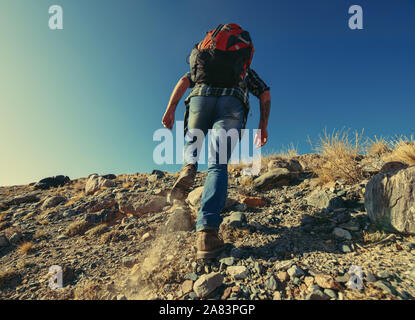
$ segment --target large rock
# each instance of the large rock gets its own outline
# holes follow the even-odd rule
[[[276,159],[274,160],[270,160],[268,163],[268,171],[271,171],[278,168],[285,168],[289,170],[291,172],[299,172],[303,171],[303,170],[302,166],[298,160],[292,159]]]
[[[200,186],[191,191],[186,199],[186,203],[187,203],[191,206],[193,210],[198,211],[201,205],[201,200],[203,192],[204,186]],[[227,198],[225,204],[225,208],[231,207],[233,205],[237,203],[237,200],[231,198]]]
[[[66,184],[71,180],[68,176],[61,175],[60,175],[52,177],[44,178],[34,185],[34,189],[36,190],[37,189],[46,190],[51,188],[55,188],[60,186],[64,186]]]
[[[42,209],[44,210],[50,208],[52,208],[63,202],[66,202],[67,200],[67,198],[63,196],[53,196],[48,198],[43,202]]]
[[[182,208],[176,208],[169,216],[169,217],[166,223],[166,228],[168,232],[185,231],[189,231],[193,229],[193,225],[191,215]]]
[[[89,178],[86,183],[85,190],[86,194],[89,195],[93,194],[97,191],[103,187],[113,187],[116,185],[114,181],[94,174],[89,177]]]
[[[129,214],[136,216],[140,216],[147,213],[152,213],[159,212],[168,204],[166,198],[166,197],[154,195],[150,195],[145,193],[137,193],[125,198],[118,199],[119,210],[124,213]]]
[[[371,221],[386,229],[390,229],[405,233],[415,234],[415,166],[402,169],[397,169],[375,175],[366,185],[365,196],[365,207],[368,215]]]
[[[223,283],[224,278],[220,273],[212,272],[213,273],[203,275],[194,283],[193,288],[194,292],[196,293],[198,297],[203,298],[205,298]]]
[[[270,171],[260,176],[254,180],[254,187],[257,189],[264,190],[273,188],[279,186],[288,185],[297,178],[297,174],[291,172],[285,168],[278,168]]]
[[[334,209],[341,208],[345,206],[344,200],[340,197],[337,196],[337,195],[325,190],[314,190],[310,195],[305,198],[305,199],[309,205],[322,209],[326,208],[329,209]]]
[[[40,200],[37,195],[36,193],[31,193],[29,194],[17,196],[9,200],[4,203],[5,206],[18,205],[25,203],[32,203],[37,202]]]

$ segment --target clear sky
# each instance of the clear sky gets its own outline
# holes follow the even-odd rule
[[[161,120],[171,93],[178,79],[189,69],[186,58],[195,43],[201,40],[207,31],[222,23],[236,22],[251,33],[256,51],[251,65],[271,88],[272,103],[269,124],[269,140],[262,152],[278,151],[293,142],[300,154],[311,152],[306,136],[316,140],[325,128],[329,130],[345,128],[364,130],[367,137],[414,133],[415,71],[415,0],[382,1],[378,0],[260,0],[256,1],[234,0],[223,1],[153,0],[0,0],[0,185],[26,184],[48,176],[63,174],[73,178],[84,177],[90,174],[150,172],[153,168],[174,172],[180,165],[158,166],[153,161],[153,150],[159,142],[153,141],[153,132],[162,127]],[[62,5],[64,29],[52,31],[48,28],[49,8],[53,4]],[[348,28],[349,8],[353,3],[363,7],[363,30],[352,30]],[[259,102],[253,95],[247,128],[254,129],[259,123]],[[183,120],[184,108],[183,97],[176,111],[176,120]]]

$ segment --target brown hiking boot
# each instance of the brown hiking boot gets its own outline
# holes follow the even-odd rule
[[[192,164],[188,164],[183,167],[181,171],[180,175],[173,186],[170,195],[170,203],[175,199],[179,200],[184,201],[193,185],[195,178],[197,170],[196,169],[196,165]]]
[[[215,229],[205,229],[198,232],[197,237],[196,243],[197,249],[197,259],[209,259],[217,257],[220,253],[226,246],[223,240],[219,236]]]

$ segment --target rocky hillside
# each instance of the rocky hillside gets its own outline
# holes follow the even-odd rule
[[[247,176],[241,167],[230,167],[228,196],[221,233],[225,241],[233,244],[215,261],[196,261],[194,220],[198,208],[206,173],[199,171],[194,188],[185,203],[168,203],[166,197],[178,175],[155,170],[152,174],[92,176],[74,180],[62,176],[46,179],[35,184],[0,188],[0,299],[202,299],[209,298],[235,300],[244,299],[415,299],[415,236],[415,167],[400,163],[366,162],[364,158],[355,159],[361,169],[359,179],[340,179],[324,181],[316,175],[315,163],[325,161],[318,154],[290,157],[275,157],[267,162],[259,176]],[[63,271],[63,289],[51,289],[49,267],[59,265]]]

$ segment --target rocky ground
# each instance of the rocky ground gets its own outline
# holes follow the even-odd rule
[[[196,261],[194,220],[197,210],[206,173],[198,172],[194,189],[185,203],[168,204],[166,196],[178,175],[155,171],[151,174],[113,175],[66,180],[59,187],[37,184],[0,188],[0,299],[207,299],[324,299],[415,299],[415,238],[407,233],[388,233],[377,229],[366,213],[364,203],[365,189],[370,177],[352,184],[339,180],[322,186],[304,163],[297,168],[297,162],[279,161],[258,177],[245,176],[240,168],[230,170],[227,206],[223,211],[224,222],[220,229],[225,242],[233,244],[215,261]],[[57,265],[63,269],[63,288],[54,290],[49,287],[49,267]]]

